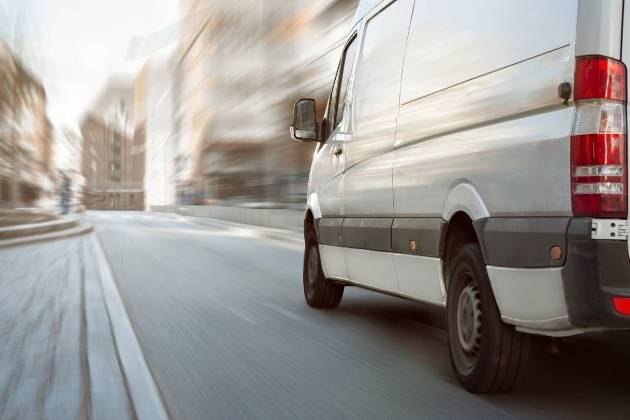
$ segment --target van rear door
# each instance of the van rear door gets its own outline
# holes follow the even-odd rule
[[[576,36],[576,69],[573,94],[576,106],[576,113],[573,131],[571,160],[572,172],[572,206],[574,216],[593,217],[593,239],[625,239],[627,227],[620,223],[620,217],[627,218],[628,181],[627,102],[627,67],[630,62],[630,38],[629,32],[622,29],[630,14],[629,6],[624,6],[624,0],[580,0]]]
[[[623,4],[623,15],[621,35],[621,59],[626,66],[626,70],[630,65],[630,2],[624,1]],[[630,187],[630,182],[628,182],[628,178],[630,175],[626,170],[626,185]],[[626,162],[629,162],[629,154],[628,147],[626,147]],[[628,246],[629,257],[630,255],[630,243],[626,239]],[[627,115],[627,108],[626,111],[626,130],[628,126]],[[627,85],[626,81],[626,98],[628,98]],[[628,216],[630,218],[630,211]],[[629,220],[627,224],[630,224]]]

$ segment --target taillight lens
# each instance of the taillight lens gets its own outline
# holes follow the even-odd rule
[[[576,104],[576,111],[571,140],[571,158],[572,200],[573,214],[577,216],[590,217],[627,217],[627,176],[626,139],[626,69],[623,63],[607,58],[590,56],[577,58],[574,97]]]
[[[575,85],[574,100],[595,99],[606,99],[626,101],[626,72],[625,65],[619,61],[605,57],[597,56],[585,56],[578,58],[576,64]]]
[[[623,315],[630,315],[630,298],[626,297],[619,297],[615,296],[614,298],[613,296],[613,305],[616,311],[619,313]]]

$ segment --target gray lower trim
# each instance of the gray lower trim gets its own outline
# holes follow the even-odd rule
[[[338,218],[323,218],[316,221],[319,243],[324,245],[339,246],[350,248],[432,257],[440,257],[442,235],[446,224],[441,218],[407,218],[371,217],[364,218],[359,217]],[[411,241],[415,241],[416,245],[415,251],[410,248]]]
[[[346,247],[385,252],[392,252],[392,239],[391,235],[393,218],[345,218],[342,223],[341,234],[342,238],[341,242],[341,246]]]
[[[564,265],[567,252],[566,235],[570,218],[565,217],[557,218],[488,218],[474,222],[475,229],[480,240],[486,264],[501,267],[536,268],[555,267]],[[560,246],[563,250],[561,259],[553,260],[550,255],[550,249],[555,246]]]
[[[566,236],[570,218],[566,217],[555,217],[549,218],[534,217],[530,218],[485,218],[473,223],[479,238],[486,264],[498,267],[527,268],[563,267],[568,249]],[[316,221],[319,244],[384,252],[440,258],[446,222],[440,218],[427,218],[351,217],[343,218],[321,218]],[[562,248],[562,257],[555,260],[551,258],[550,251],[555,245]],[[415,251],[411,249],[411,241],[415,241]]]
[[[436,258],[441,256],[441,243],[446,223],[442,218],[395,218],[392,227],[392,249],[393,253],[417,255]],[[415,241],[416,248],[414,252],[411,248],[411,241]]]
[[[319,244],[323,245],[340,246],[341,224],[343,220],[342,218],[322,218],[316,220],[316,224],[317,234]]]

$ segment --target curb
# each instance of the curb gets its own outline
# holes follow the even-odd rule
[[[76,218],[70,218],[66,218],[40,223],[25,224],[1,228],[0,229],[0,240],[8,240],[43,234],[60,231],[73,228],[79,225],[79,220]]]
[[[0,240],[0,249],[44,242],[69,238],[82,235],[89,233],[93,230],[93,226],[85,223],[79,223],[78,221],[74,221],[62,230],[56,230],[48,231],[48,233],[34,234],[28,235],[21,237],[14,237],[10,239],[4,239]]]
[[[168,420],[169,417],[156,383],[148,366],[131,322],[126,311],[114,279],[106,256],[97,235],[93,235],[91,239],[95,253],[97,266],[107,310],[121,366],[125,376],[129,393],[137,420]]]

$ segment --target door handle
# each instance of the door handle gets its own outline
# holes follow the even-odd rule
[[[334,154],[337,158],[338,157],[343,153],[343,148],[341,147],[339,147],[334,150]]]

